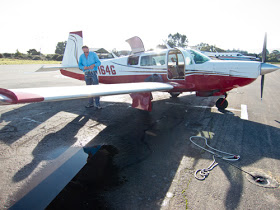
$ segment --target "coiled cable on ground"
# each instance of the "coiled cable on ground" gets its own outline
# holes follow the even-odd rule
[[[212,154],[213,154],[213,161],[208,168],[200,169],[196,170],[194,174],[195,178],[202,181],[203,180],[209,175],[210,171],[214,169],[218,164],[219,163],[216,163],[215,157],[217,157],[223,160],[230,161],[236,161],[240,159],[240,156],[222,151],[214,148],[210,146],[207,142],[208,141],[205,137],[197,136],[191,136],[189,140],[195,145],[200,148]],[[195,137],[196,138],[199,139],[204,139],[206,146],[211,149],[206,149],[205,147],[201,146],[194,142]],[[225,155],[220,155],[223,154]],[[199,172],[199,177],[198,175]]]

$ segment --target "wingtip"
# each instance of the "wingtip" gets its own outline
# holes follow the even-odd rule
[[[2,94],[0,94],[0,105],[9,105],[13,103],[13,100],[10,98]]]

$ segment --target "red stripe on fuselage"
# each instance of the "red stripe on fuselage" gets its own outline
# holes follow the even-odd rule
[[[194,75],[186,76],[184,80],[169,80],[166,74],[160,74],[162,78],[165,83],[171,83],[173,82],[179,84],[178,89],[177,89],[175,84],[173,91],[179,90],[182,91],[198,91],[223,90],[227,91],[235,88],[244,86],[249,84],[256,80],[256,78],[247,78],[227,76],[213,75]],[[148,77],[153,74],[148,74],[146,75],[127,75],[117,76],[119,75],[105,76],[99,75],[99,83],[110,84],[124,83],[143,82]],[[76,73],[61,69],[61,74],[75,79],[84,80],[84,75]],[[182,89],[182,86],[186,88]]]
[[[256,80],[255,78],[246,78],[226,76],[208,75],[193,75],[185,77],[185,80],[169,80],[166,75],[161,75],[164,82],[167,83],[171,83],[173,82],[181,85],[173,87],[172,91],[180,90],[181,91],[202,91],[215,90],[219,89],[220,90],[224,90],[228,91],[234,88],[241,87],[249,84]],[[139,82],[144,82],[145,79],[152,75],[128,75],[126,76],[99,76],[99,82],[106,84],[124,83]],[[181,89],[183,85],[184,89]]]

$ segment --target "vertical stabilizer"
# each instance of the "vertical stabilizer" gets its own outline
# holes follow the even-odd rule
[[[62,62],[63,67],[64,66],[69,66],[67,67],[73,66],[73,67],[78,65],[79,58],[82,53],[83,53],[82,48],[83,44],[83,40],[82,31],[77,31],[75,32],[70,32],[69,35],[65,50]]]

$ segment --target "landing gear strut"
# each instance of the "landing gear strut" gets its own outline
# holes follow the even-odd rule
[[[181,93],[182,92],[170,92],[171,97],[173,98],[177,98]]]
[[[226,99],[228,95],[227,94],[226,92],[225,94],[225,98],[219,98],[216,102],[216,106],[219,110],[223,110],[227,108],[228,106],[228,101]]]

